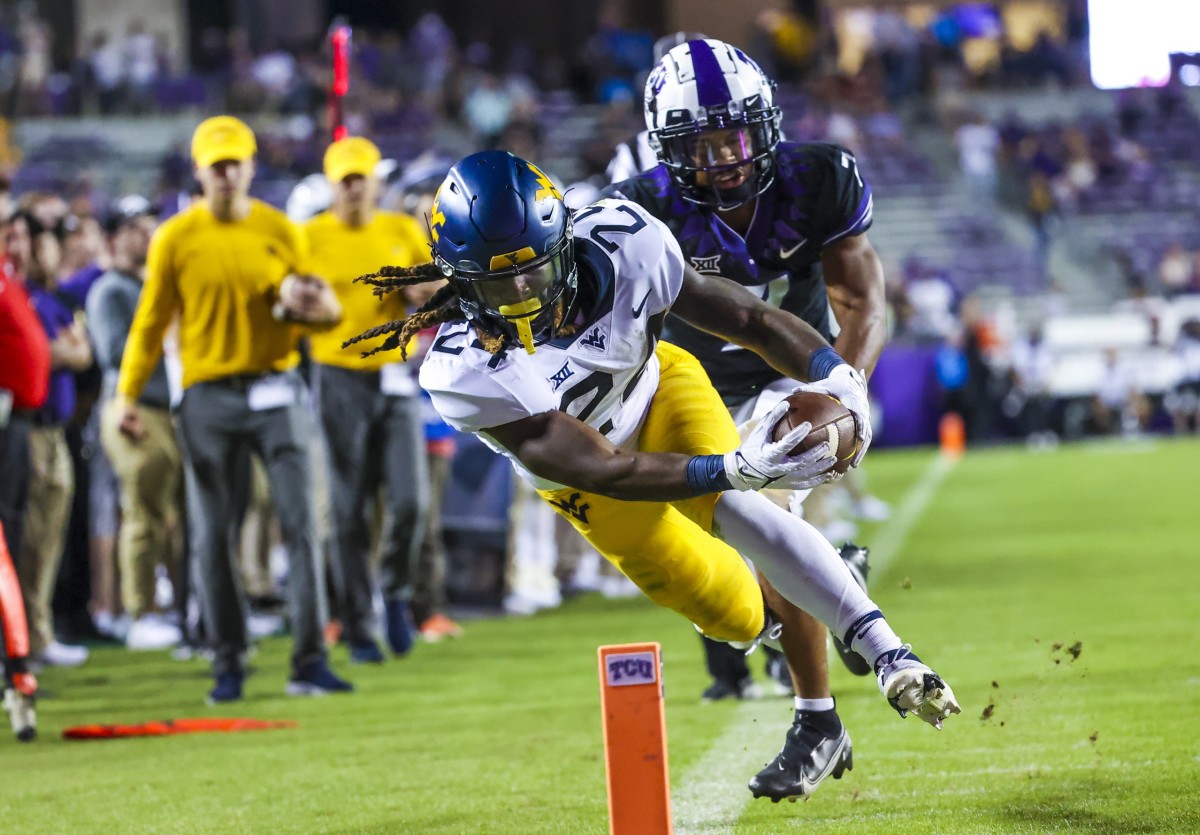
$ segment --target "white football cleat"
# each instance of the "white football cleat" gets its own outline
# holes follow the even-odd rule
[[[775,620],[775,615],[768,609],[764,610],[765,620],[764,627],[757,637],[748,642],[736,641],[727,642],[732,646],[744,652],[749,657],[760,645],[764,645],[782,653],[780,639],[783,629],[783,625]]]
[[[170,649],[182,640],[181,630],[173,624],[163,619],[153,616],[145,615],[130,623],[126,635],[126,645],[128,649],[137,651]]]
[[[63,644],[56,640],[52,640],[33,661],[49,666],[64,667],[77,667],[86,662],[89,656],[89,650],[82,646]]]
[[[744,652],[748,656],[754,653],[760,645],[765,645],[777,651],[782,652],[782,648],[779,640],[784,627],[774,619],[774,615],[769,610],[765,610],[765,621],[763,629],[756,637],[748,641],[729,641],[711,636],[704,632],[699,625],[693,624],[696,631],[706,638],[724,643]]]
[[[32,741],[36,736],[36,723],[35,696],[31,693],[24,693],[14,685],[3,690],[3,706],[8,713],[13,731],[18,740],[25,742]]]
[[[911,646],[906,644],[899,649],[885,654],[892,657],[876,669],[876,674],[880,689],[890,705],[904,718],[911,711],[940,731],[944,719],[961,711],[951,688],[930,668],[911,652]]]

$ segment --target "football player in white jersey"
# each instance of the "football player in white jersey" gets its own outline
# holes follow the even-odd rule
[[[804,423],[775,443],[769,435],[788,407],[780,403],[742,443],[730,415],[694,357],[657,339],[667,312],[758,353],[789,378],[811,381],[802,387],[835,396],[853,413],[860,430],[859,456],[866,450],[869,409],[864,381],[812,327],[725,279],[701,275],[684,263],[679,245],[663,224],[634,203],[606,199],[571,216],[551,181],[535,166],[506,152],[490,151],[469,156],[453,167],[439,190],[431,216],[433,263],[411,268],[385,268],[361,279],[382,295],[412,284],[449,279],[444,287],[414,316],[380,325],[346,344],[387,337],[370,352],[401,348],[418,329],[441,324],[419,377],[446,423],[475,434],[510,459],[518,472],[651,599],[688,617],[705,635],[735,643],[778,638],[751,563],[781,595],[825,624],[872,664],[882,693],[902,716],[912,710],[934,726],[959,709],[951,689],[899,639],[831,546],[814,528],[755,492],[769,486],[801,489],[832,479],[833,457],[824,443],[796,456],[789,454],[811,427]],[[836,776],[852,766],[849,746],[827,758],[829,772]]]

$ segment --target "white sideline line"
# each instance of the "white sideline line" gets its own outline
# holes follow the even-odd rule
[[[672,795],[672,807],[675,830],[682,835],[689,833],[731,833],[751,797],[744,782],[762,766],[778,745],[783,731],[778,701],[768,700],[761,702],[745,702],[738,705],[722,732],[701,758],[692,764],[677,780]],[[958,461],[939,454],[931,461],[918,480],[904,496],[891,519],[879,530],[870,546],[872,578],[883,574],[900,553],[912,528],[924,512],[941,484]]]
[[[958,460],[938,454],[930,463],[917,481],[904,496],[892,518],[878,530],[869,546],[870,552],[871,578],[877,578],[885,574],[902,549],[913,526],[921,517],[946,476],[953,470]]]
[[[691,765],[677,781],[671,799],[675,833],[730,833],[751,797],[745,783],[776,753],[787,724],[790,705],[782,700],[768,698],[763,700],[739,703],[720,734],[702,757]]]

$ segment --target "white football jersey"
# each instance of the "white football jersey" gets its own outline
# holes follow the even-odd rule
[[[490,438],[485,430],[558,408],[578,418],[619,446],[631,451],[658,384],[659,367],[654,350],[664,319],[681,289],[684,263],[680,247],[667,227],[635,203],[607,198],[574,214],[574,249],[582,283],[595,281],[595,300],[576,333],[538,345],[533,355],[516,346],[495,357],[480,346],[473,326],[464,321],[442,324],[421,368],[420,381],[441,417],[457,430],[476,433],[494,450],[509,457],[518,473],[537,488],[552,489],[564,486],[533,476],[510,452]]]

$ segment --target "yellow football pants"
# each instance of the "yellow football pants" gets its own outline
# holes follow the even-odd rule
[[[702,629],[705,634],[721,640],[746,641],[755,638],[764,624],[763,598],[756,577],[739,554],[712,534],[714,509],[718,493],[668,503],[622,501],[570,488],[540,492],[589,542],[656,603],[680,613]],[[740,444],[732,418],[697,360],[679,347],[660,342],[655,350],[661,366],[660,380],[638,440],[639,451],[703,455],[729,452]]]

